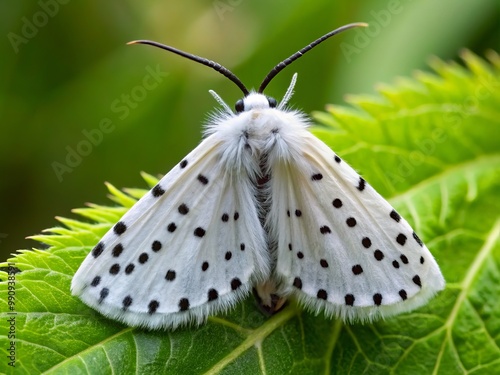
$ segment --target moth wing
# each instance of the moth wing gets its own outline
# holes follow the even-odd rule
[[[161,180],[153,189],[137,202],[101,240],[86,258],[73,278],[71,288],[73,294],[78,296],[87,304],[107,316],[134,326],[145,326],[150,328],[175,327],[193,321],[200,323],[209,315],[226,310],[247,294],[255,280],[262,280],[268,277],[269,263],[264,231],[260,225],[254,191],[248,175],[251,171],[236,166],[230,167],[223,161],[237,155],[228,155],[228,147],[216,133],[206,139],[166,175]],[[239,154],[241,149],[233,146],[229,151]],[[241,154],[240,162],[245,163],[245,153]]]
[[[301,303],[316,313],[323,311],[329,316],[336,316],[348,321],[359,320],[364,321],[408,311],[422,305],[437,292],[444,288],[444,279],[434,258],[407,222],[361,177],[322,142],[305,129],[295,129],[294,139],[282,134],[280,150],[286,150],[287,157],[270,156],[271,179],[270,184],[272,200],[268,224],[276,246],[277,262],[273,277],[279,282],[282,295],[295,295]]]

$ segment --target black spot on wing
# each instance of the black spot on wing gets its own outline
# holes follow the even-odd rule
[[[122,302],[123,310],[125,310],[132,304],[133,300],[130,295],[129,295],[125,297]]]
[[[208,301],[213,301],[217,299],[219,295],[218,294],[217,290],[213,289],[211,289],[208,291],[207,298],[208,296]]]
[[[350,294],[346,294],[344,298],[345,298],[345,301],[346,305],[351,306],[355,305],[354,304],[355,299],[354,295]]]
[[[363,269],[361,265],[357,264],[352,267],[352,271],[354,275],[361,275],[359,274],[363,273]]]
[[[317,298],[320,299],[327,300],[328,295],[326,291],[327,290],[321,289],[319,289],[317,293]]]
[[[104,288],[102,289],[101,289],[100,293],[100,297],[98,301],[99,304],[101,304],[105,298],[109,295],[109,290],[108,288]]]
[[[154,314],[159,306],[159,302],[155,300],[151,300],[149,304],[148,305],[148,314],[152,315],[153,314]]]
[[[151,191],[153,196],[155,197],[159,197],[165,193],[165,191],[158,183]]]
[[[419,246],[423,247],[423,243],[415,232],[412,233],[413,237],[415,240],[419,245]]]
[[[187,311],[185,310],[189,309],[189,300],[186,298],[181,298],[181,300],[179,302],[179,311]]]
[[[397,222],[400,222],[401,218],[401,216],[393,209],[390,214],[390,217]]]
[[[178,212],[183,215],[186,215],[189,211],[189,209],[187,205],[183,203],[184,204],[181,204],[178,208]]]
[[[126,231],[127,227],[124,222],[120,221],[119,221],[114,227],[113,229],[115,233],[115,234],[120,235],[124,233]]]
[[[364,190],[366,185],[366,181],[361,177],[359,177],[358,185],[357,188],[359,191],[363,191]]]
[[[323,234],[327,234],[331,233],[331,229],[327,226],[326,225],[321,227],[320,228],[320,233]]]
[[[231,281],[231,289],[234,290],[238,289],[242,284],[240,280],[237,278],[233,278]]]
[[[175,280],[176,276],[176,272],[173,270],[168,270],[165,277],[165,280],[170,281],[171,281]]]
[[[96,258],[101,255],[104,249],[104,244],[101,242],[100,242],[93,248],[92,253],[93,257]]]
[[[162,247],[162,243],[160,241],[154,240],[151,246],[151,247],[154,252],[158,252]]]
[[[207,185],[209,181],[207,177],[201,174],[199,174],[197,178],[199,182],[203,184],[203,185]]]
[[[124,250],[123,245],[119,243],[120,244],[115,245],[115,246],[112,251],[113,258],[114,257],[119,257],[123,251]]]
[[[372,243],[370,239],[371,238],[365,237],[364,237],[361,242],[362,242],[363,247],[367,248],[371,247]]]
[[[194,234],[196,237],[200,237],[200,238],[204,236],[206,232],[203,228],[199,227],[198,227],[194,230]]]
[[[381,261],[384,257],[384,256],[383,252],[378,249],[374,251],[374,256],[376,260]]]
[[[406,242],[407,238],[404,234],[401,233],[400,232],[396,238],[396,242],[402,246],[404,246]]]

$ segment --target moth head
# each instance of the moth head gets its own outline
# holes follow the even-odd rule
[[[277,103],[276,99],[264,95],[259,93],[250,93],[250,94],[239,100],[235,103],[235,109],[238,114],[242,112],[247,111],[254,109],[262,109],[273,108],[277,107]]]

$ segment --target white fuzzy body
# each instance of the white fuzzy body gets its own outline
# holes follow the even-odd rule
[[[323,143],[309,132],[304,116],[298,112],[270,107],[264,94],[251,94],[244,99],[245,111],[238,114],[222,114],[207,127],[207,137],[160,181],[157,187],[147,194],[119,220],[126,226],[126,231],[111,229],[84,261],[72,280],[72,292],[101,313],[132,325],[153,328],[173,328],[189,322],[202,323],[208,315],[224,311],[243,298],[255,284],[271,279],[277,284],[280,296],[294,296],[311,310],[347,320],[370,320],[417,308],[444,287],[444,280],[434,259],[426,247],[421,244],[406,221],[393,212],[392,207],[366,183],[360,181],[360,176]],[[257,187],[257,179],[267,173],[270,179],[263,186]],[[343,203],[339,208],[333,205],[335,198]],[[135,266],[131,272],[124,272],[131,263]],[[114,250],[119,244],[123,251]],[[260,218],[266,218],[263,226]]]

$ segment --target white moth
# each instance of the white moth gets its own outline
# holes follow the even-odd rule
[[[101,240],[83,262],[72,280],[72,293],[106,316],[134,326],[172,329],[184,324],[204,322],[209,315],[224,312],[246,296],[255,286],[263,293],[274,285],[276,289],[261,297],[268,310],[277,310],[275,295],[284,298],[294,297],[309,310],[348,321],[369,321],[411,310],[424,304],[436,293],[444,288],[444,279],[432,255],[406,221],[354,170],[328,147],[308,131],[308,123],[303,113],[286,108],[296,82],[296,73],[281,103],[262,94],[263,90],[276,74],[307,51],[331,36],[349,28],[367,25],[358,23],[344,26],[323,36],[276,66],[265,79],[257,92],[250,92],[229,70],[214,62],[150,41],[131,42],[157,46],[214,68],[237,84],[243,91],[245,97],[237,102],[235,114],[216,93],[211,92],[225,110],[214,117],[205,131],[206,138],[125,214]]]

